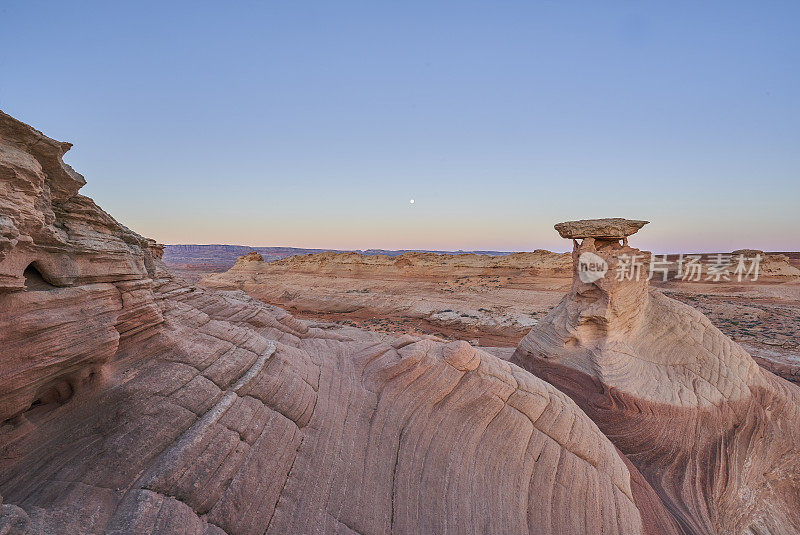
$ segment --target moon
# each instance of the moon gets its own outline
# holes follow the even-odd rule
[[[415,202],[415,200],[414,199],[410,199],[409,203],[412,204],[416,203]]]

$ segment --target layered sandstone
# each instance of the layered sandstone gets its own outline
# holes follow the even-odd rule
[[[242,256],[228,272],[207,276],[200,284],[206,287],[221,289],[240,289],[265,302],[283,307],[303,317],[329,322],[334,321],[382,331],[401,333],[428,334],[457,339],[476,340],[485,345],[515,345],[535,322],[538,315],[557,303],[566,286],[571,269],[570,255],[538,250],[533,252],[502,255],[413,253],[409,252],[394,256],[347,253],[326,253],[295,256],[274,262],[260,262],[253,256]]]
[[[395,256],[389,256],[380,254],[366,255],[354,252],[328,252],[293,256],[270,263],[269,269],[281,267],[295,271],[320,271],[348,269],[352,271],[365,270],[375,271],[379,270],[387,274],[393,272],[398,276],[412,277],[423,272],[438,272],[451,273],[455,270],[466,269],[488,270],[523,269],[542,276],[556,276],[568,274],[570,267],[568,255],[541,250],[530,252],[520,252],[496,256],[466,253],[458,254],[444,254],[420,252],[408,252]],[[262,267],[248,262],[257,259],[250,253],[240,259],[242,263],[237,262],[240,270],[257,270]]]
[[[138,280],[152,277],[155,267],[153,259],[161,253],[154,241],[145,239],[121,225],[95,205],[92,200],[77,193],[86,181],[60,159],[72,144],[56,141],[0,112],[0,178],[3,186],[0,207],[0,291],[22,290],[25,286],[24,270],[29,266],[34,267],[47,282],[59,287],[127,280]]]
[[[0,479],[5,499],[29,512],[33,526],[80,531],[87,521],[91,529],[169,533],[183,525],[198,533],[417,532],[528,533],[641,533],[642,516],[653,517],[654,511],[637,509],[636,502],[654,498],[651,489],[632,477],[629,468],[591,421],[569,399],[542,380],[466,344],[404,338],[378,343],[339,340],[290,322],[291,318],[242,296],[209,293],[164,282],[155,292],[164,307],[167,325],[144,343],[134,340],[120,344],[117,367],[102,391],[78,405],[32,416],[36,429],[14,429],[3,452],[14,457]],[[77,504],[92,504],[90,517]]]
[[[537,321],[560,301],[572,278],[571,255],[537,251],[507,255],[405,253],[397,256],[367,255],[352,252],[299,255],[277,262],[260,262],[256,256],[244,256],[225,273],[210,274],[199,284],[216,289],[240,289],[269,304],[278,305],[305,319],[398,334],[430,334],[449,339],[464,339],[488,346],[515,347]],[[794,318],[800,313],[800,278],[790,275],[795,268],[785,261],[785,255],[761,253],[758,274],[735,274],[739,253],[743,253],[747,269],[751,268],[759,250],[723,254],[684,255],[654,256],[652,283],[671,295],[701,310],[728,336],[745,344],[758,362],[797,382],[799,326]],[[623,240],[645,222],[614,219],[593,233],[622,235],[595,239]],[[559,225],[570,236],[587,231],[588,220]],[[650,277],[650,253],[640,252],[635,259],[643,276]],[[719,278],[708,271],[718,257],[731,263]],[[698,257],[702,273],[689,272],[688,261]],[[679,261],[683,262],[683,276],[679,276]],[[667,280],[661,280],[666,269]]]
[[[0,112],[0,240],[0,345],[3,349],[2,374],[0,378],[0,419],[10,418],[36,404],[68,400],[74,392],[98,379],[103,367],[115,354],[120,338],[162,321],[160,310],[154,304],[149,282],[156,275],[161,246],[136,234],[118,223],[78,191],[85,183],[83,178],[62,161],[61,157],[71,144],[56,141]]]
[[[628,236],[634,234],[649,222],[642,220],[632,220],[621,218],[608,218],[604,219],[594,219],[571,221],[556,224],[554,228],[557,230],[562,238],[573,239],[577,239],[590,238],[602,240],[626,240]]]
[[[198,534],[301,533],[678,533],[673,520],[652,487],[569,397],[539,378],[464,342],[444,343],[433,338],[353,336],[312,328],[278,308],[254,300],[243,293],[199,289],[171,276],[160,263],[158,246],[128,230],[77,193],[83,180],[60,161],[67,144],[56,142],[6,115],[0,115],[0,208],[2,212],[3,246],[0,321],[2,425],[0,431],[0,533],[187,533]]]
[[[522,340],[511,360],[568,393],[647,479],[685,532],[701,534],[794,533],[800,531],[800,455],[796,447],[800,438],[800,388],[760,368],[744,349],[727,337],[699,312],[650,288],[646,276],[614,277],[620,265],[641,252],[620,242],[587,237],[574,245],[575,274],[569,294]],[[608,264],[608,275],[591,282],[580,276],[581,262],[598,257]]]

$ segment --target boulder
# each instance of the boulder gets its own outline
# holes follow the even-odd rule
[[[632,220],[621,218],[606,218],[604,219],[590,219],[564,222],[556,224],[554,228],[557,230],[562,238],[574,239],[593,238],[609,240],[618,240],[626,238],[635,233],[650,222],[641,220]]]

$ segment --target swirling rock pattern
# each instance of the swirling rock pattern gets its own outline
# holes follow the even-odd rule
[[[291,317],[238,294],[223,294],[184,287],[168,279],[153,283],[164,323],[122,340],[98,390],[78,392],[71,402],[55,407],[40,406],[25,413],[25,422],[5,432],[0,487],[7,501],[26,510],[34,530],[119,533],[138,532],[244,533],[285,532],[432,533],[642,533],[642,516],[637,503],[655,494],[634,477],[612,445],[566,395],[521,369],[461,342],[447,343],[409,337],[378,343],[343,340],[296,324]]]
[[[68,146],[0,113],[0,342],[3,351],[0,384],[0,533],[149,533],[234,534],[269,533],[678,533],[677,528],[652,487],[568,396],[525,370],[460,341],[446,344],[433,338],[351,338],[310,327],[280,309],[255,301],[243,293],[200,290],[172,277],[161,264],[159,246],[126,229],[77,192],[84,180],[60,161]]]
[[[576,273],[570,294],[521,341],[511,360],[569,394],[650,483],[684,532],[695,534],[779,534],[800,532],[800,460],[797,444],[800,438],[800,388],[764,370],[737,344],[730,340],[699,312],[648,287],[646,272],[640,279],[616,276],[625,260],[641,252],[616,241],[587,238],[576,245],[573,255]],[[579,256],[588,252],[602,257],[609,265],[607,276],[592,283],[582,282],[577,274]]]

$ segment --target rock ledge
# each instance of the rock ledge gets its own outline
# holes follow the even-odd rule
[[[562,238],[572,239],[595,238],[613,240],[623,239],[635,233],[650,221],[638,220],[632,220],[621,218],[606,218],[604,219],[591,219],[565,222],[556,224],[554,227],[559,233]]]

